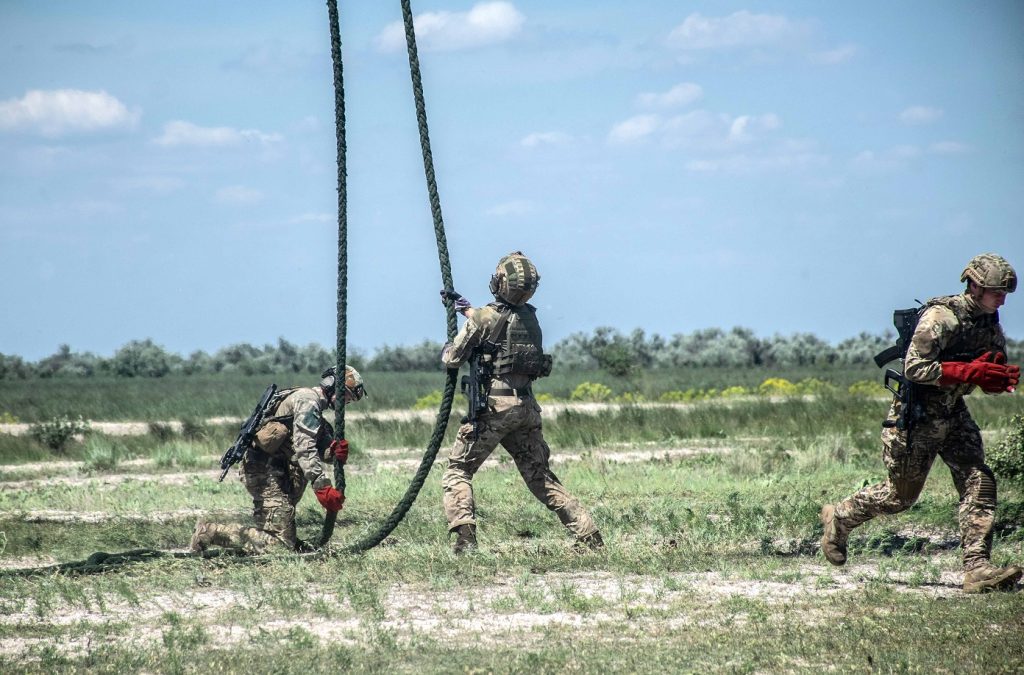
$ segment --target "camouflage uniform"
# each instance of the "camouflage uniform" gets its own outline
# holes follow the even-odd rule
[[[322,455],[332,440],[322,413],[330,406],[320,388],[300,388],[279,392],[277,404],[271,404],[268,419],[256,434],[256,447],[247,451],[241,467],[241,478],[253,499],[254,528],[233,524],[205,524],[207,536],[213,545],[240,549],[250,554],[260,554],[272,547],[280,546],[290,551],[300,549],[295,520],[296,507],[309,483],[314,490],[331,485]]]
[[[473,424],[462,424],[448,459],[448,466],[442,478],[444,508],[450,532],[464,525],[475,526],[475,506],[471,479],[499,442],[509,453],[529,489],[538,500],[555,513],[566,528],[579,539],[584,540],[597,534],[597,527],[589,514],[575,497],[567,491],[549,467],[550,449],[543,437],[540,407],[533,395],[530,376],[507,374],[493,378],[487,413],[480,414],[476,424],[476,439]],[[447,368],[457,368],[469,359],[474,349],[492,332],[502,312],[509,307],[499,302],[476,310],[463,326],[452,344],[445,349],[442,359]],[[533,306],[524,304],[510,309],[522,315],[523,320],[535,322]]]
[[[983,313],[975,300],[966,292],[960,295],[937,298],[929,301],[920,318],[904,361],[905,377],[914,384],[923,415],[912,424],[909,449],[907,443],[907,432],[893,426],[900,413],[900,400],[894,400],[887,418],[889,425],[882,431],[883,459],[889,475],[884,482],[864,488],[834,507],[835,524],[843,534],[878,515],[899,513],[909,508],[918,498],[937,454],[949,468],[960,498],[959,519],[964,568],[970,570],[988,562],[991,553],[993,519],[996,503],[996,485],[993,473],[985,463],[981,434],[962,397],[976,388],[971,384],[939,385],[942,361],[966,360],[987,351],[1005,351],[1005,339],[996,315]]]

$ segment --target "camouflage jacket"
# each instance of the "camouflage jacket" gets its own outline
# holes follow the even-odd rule
[[[282,421],[290,428],[291,434],[289,441],[283,449],[286,456],[299,467],[314,490],[332,485],[317,446],[317,438],[323,422],[323,412],[329,408],[329,403],[318,388],[299,388],[286,393],[274,409],[270,418]]]
[[[904,372],[907,379],[920,385],[927,407],[948,411],[964,396],[976,388],[972,384],[939,385],[942,361],[971,360],[984,352],[996,350],[1005,351],[1006,340],[998,321],[998,314],[986,314],[978,303],[965,292],[959,295],[938,297],[928,301],[918,322],[904,361]]]

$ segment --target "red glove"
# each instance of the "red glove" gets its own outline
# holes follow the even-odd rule
[[[1020,370],[1019,366],[1013,365],[1005,366],[1006,356],[1000,352],[987,352],[971,362],[941,362],[942,373],[938,383],[943,386],[954,385],[960,383],[968,383],[978,385],[985,391],[989,393],[997,393],[1011,390],[1019,382]]]
[[[330,513],[335,513],[341,510],[343,503],[345,499],[344,495],[333,487],[329,485],[314,491],[318,500],[325,510]]]
[[[339,464],[344,464],[347,462],[349,449],[348,441],[345,439],[336,439],[331,442],[330,449],[331,453]]]

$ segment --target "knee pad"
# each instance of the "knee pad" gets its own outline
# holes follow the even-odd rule
[[[997,500],[997,490],[995,478],[993,471],[986,465],[982,465],[977,468],[979,485],[977,495],[977,501],[981,504],[995,508]]]

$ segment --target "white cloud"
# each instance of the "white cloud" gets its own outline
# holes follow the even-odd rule
[[[70,89],[55,90],[31,90],[19,99],[10,99],[0,103],[0,131],[25,131],[49,137],[56,137],[72,133],[83,133],[133,129],[142,115],[138,109],[130,110],[116,98],[104,91],[85,91]]]
[[[282,137],[278,134],[267,134],[257,130],[240,130],[229,127],[203,127],[184,121],[173,121],[165,124],[162,135],[153,140],[157,144],[166,147],[187,146],[210,147],[220,147],[238,145],[245,143],[256,143],[262,145],[270,145],[281,141]]]
[[[943,113],[941,109],[925,106],[918,105],[909,107],[902,111],[899,116],[900,119],[903,123],[913,125],[927,124],[933,122],[942,117]]]
[[[727,152],[737,144],[748,144],[761,139],[766,133],[779,129],[782,125],[781,119],[775,114],[730,116],[723,114],[715,114],[705,110],[696,110],[668,117],[657,114],[643,114],[632,117],[613,126],[608,136],[608,141],[613,144],[623,145],[637,142],[654,137],[658,142],[667,147],[720,152]]]
[[[858,153],[853,159],[853,166],[859,169],[869,171],[881,171],[885,172],[905,168],[910,161],[918,159],[922,154],[921,149],[912,145],[899,145],[881,151],[865,150]]]
[[[668,45],[686,50],[702,50],[759,47],[784,43],[805,33],[805,27],[779,15],[756,14],[742,10],[725,17],[705,17],[698,13],[692,14],[670,32],[668,39]]]
[[[770,113],[765,115],[757,116],[744,115],[736,117],[729,126],[728,140],[732,142],[747,142],[751,140],[753,134],[763,131],[771,131],[777,129],[781,126],[781,121],[777,115]]]
[[[520,141],[520,145],[530,148],[548,145],[562,145],[571,141],[573,137],[563,132],[552,131],[554,132],[535,132],[527,135]]]
[[[928,149],[931,153],[939,155],[950,155],[963,154],[971,151],[972,147],[964,143],[953,141],[939,141],[931,144]]]
[[[263,193],[257,190],[243,186],[236,185],[234,186],[228,186],[218,189],[215,194],[215,200],[220,203],[224,204],[249,205],[261,202],[264,196]]]
[[[478,3],[467,12],[455,12],[443,11],[422,13],[414,17],[417,47],[421,49],[443,51],[452,51],[475,48],[504,42],[512,38],[520,32],[525,19],[512,3],[500,1]],[[385,52],[405,51],[406,47],[405,29],[403,21],[397,21],[385,27],[376,39],[378,49]]]
[[[608,139],[613,144],[625,144],[634,142],[647,137],[664,127],[665,122],[660,115],[652,114],[645,114],[632,117],[615,125],[610,132]]]
[[[823,167],[828,165],[828,157],[817,152],[806,150],[787,151],[786,149],[779,149],[775,152],[756,155],[742,153],[718,158],[709,158],[690,160],[684,166],[689,171],[700,173],[718,173],[745,174],[769,171],[776,171]]]
[[[684,107],[700,99],[703,95],[703,90],[699,85],[692,83],[679,83],[665,92],[657,93],[641,93],[637,98],[638,105],[647,108],[665,108]]]
[[[514,200],[492,206],[485,211],[487,215],[499,217],[516,217],[528,215],[534,212],[535,208],[533,203],[527,200]]]
[[[734,174],[789,170],[798,170],[828,166],[830,159],[812,142],[799,139],[779,138],[774,132],[782,128],[782,119],[774,113],[734,116],[702,110],[695,110],[672,116],[653,114],[634,116],[614,126],[608,136],[608,143],[620,146],[655,144],[660,148],[681,153],[684,157],[684,166],[688,171],[709,173],[718,172]]]
[[[858,53],[859,49],[856,45],[848,44],[829,50],[814,53],[809,56],[810,62],[822,65],[835,65],[849,61]]]

